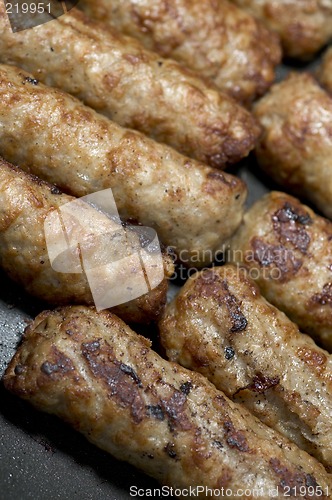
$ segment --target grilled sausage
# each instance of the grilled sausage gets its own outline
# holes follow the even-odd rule
[[[304,196],[313,203],[327,216],[332,218],[332,166],[331,162],[332,148],[332,139],[330,125],[332,118],[332,99],[317,83],[311,75],[304,74],[293,74],[284,81],[272,87],[271,91],[258,102],[255,108],[255,114],[263,128],[263,133],[257,146],[256,153],[259,163],[265,172],[278,183],[300,196]]]
[[[78,197],[111,187],[121,218],[137,220],[143,224],[154,228],[165,245],[172,246],[184,262],[190,263],[191,257],[198,266],[212,261],[223,240],[231,235],[241,222],[246,194],[246,188],[243,182],[237,178],[201,164],[182,156],[170,148],[155,142],[138,133],[121,128],[63,92],[38,84],[32,75],[11,66],[0,66],[0,154],[9,161],[58,186],[64,191]]]
[[[44,225],[45,220],[59,207],[74,200],[71,196],[64,195],[56,188],[43,182],[0,160],[0,265],[12,279],[20,284],[30,293],[38,298],[54,304],[81,303],[92,304],[93,302],[88,282],[85,274],[56,272],[51,266],[45,240]],[[114,311],[129,322],[149,322],[158,318],[165,304],[168,285],[167,280],[173,272],[173,265],[169,257],[164,256],[165,278],[157,287],[148,293],[125,304],[115,307]],[[101,215],[98,218],[98,234],[106,234],[109,230],[109,219]],[[102,285],[104,279],[112,280],[112,273],[104,269],[99,277]],[[99,238],[92,249],[93,253],[98,245],[100,258],[101,241]],[[116,249],[112,241],[107,239],[108,250]],[[84,207],[80,207],[81,211],[85,210],[85,220],[88,224],[89,212]],[[55,239],[61,237],[54,224],[53,229]],[[72,226],[71,235],[81,228]],[[119,259],[118,264],[120,269],[125,263]],[[124,268],[123,272],[128,274],[128,269]],[[119,286],[117,281],[113,286]]]
[[[164,484],[179,488],[202,486],[217,489],[211,498],[224,498],[220,488],[231,490],[230,498],[236,498],[237,489],[260,489],[262,498],[271,498],[270,490],[279,488],[279,499],[287,489],[312,486],[314,491],[322,490],[323,498],[327,498],[332,484],[322,465],[285,438],[263,424],[243,407],[232,402],[201,375],[164,360],[151,350],[149,341],[137,335],[115,316],[107,312],[97,314],[94,310],[85,307],[71,307],[52,312],[47,311],[38,316],[26,331],[23,343],[14,357],[4,377],[5,387],[30,402],[36,407],[65,419],[92,442],[121,460],[128,461]],[[207,498],[205,491],[199,493],[201,498]],[[296,494],[295,498],[310,498]],[[315,493],[311,498],[320,498]]]
[[[34,73],[37,78],[47,84],[60,88],[75,95],[87,104],[123,126],[139,130],[159,141],[167,143],[185,154],[218,167],[235,162],[247,155],[254,145],[259,129],[252,115],[225,94],[221,94],[175,62],[161,59],[158,55],[147,51],[135,40],[111,31],[104,24],[91,22],[81,12],[74,9],[56,20],[27,30],[12,33],[5,15],[5,5],[0,3],[0,62],[14,64]]]
[[[298,324],[301,330],[313,336],[324,347],[332,353],[332,223],[316,214],[296,199],[283,193],[271,192],[255,203],[245,215],[244,220],[238,231],[230,241],[226,252],[228,261],[246,266],[249,270],[249,276],[255,280],[267,300],[286,313],[292,321]]]
[[[332,356],[315,345],[311,338],[299,332],[298,328],[281,312],[265,300],[252,280],[248,279],[246,270],[230,265],[204,270],[190,278],[174,300],[168,305],[160,322],[160,338],[168,359],[203,374],[230,398],[243,404],[266,424],[285,435],[303,449],[314,456],[332,471]]]
[[[304,59],[310,58],[326,44],[327,44],[332,37],[332,0],[327,0],[230,0],[237,5],[264,22],[268,28],[277,32],[281,39],[285,55],[292,57]]]
[[[317,68],[316,73],[319,80],[324,87],[331,93],[332,91],[332,48],[329,48],[325,53],[322,59],[320,66]]]
[[[152,5],[148,0],[138,2],[134,0],[81,0],[78,6],[91,17],[106,22],[112,27],[138,39],[148,49],[158,52],[161,56],[175,59],[207,78],[213,81],[220,91],[224,91],[241,101],[247,102],[264,93],[274,80],[274,68],[280,62],[281,52],[278,37],[270,32],[255,18],[225,0],[213,1],[188,0],[154,1]]]

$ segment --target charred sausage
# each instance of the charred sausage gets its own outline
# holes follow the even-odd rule
[[[227,258],[229,262],[246,266],[249,270],[249,274],[256,282],[267,300],[283,311],[305,332],[313,336],[323,347],[332,353],[332,223],[316,214],[308,207],[302,204],[296,199],[284,193],[271,192],[255,203],[245,215],[243,223],[228,245]]]
[[[71,307],[40,314],[26,331],[23,343],[14,357],[4,377],[5,387],[33,404],[37,408],[61,417],[85,435],[90,441],[118,458],[129,462],[165,484],[180,489],[201,485],[200,498],[224,498],[227,487],[230,499],[238,498],[237,494],[240,489],[260,490],[262,498],[273,498],[269,491],[279,489],[278,498],[295,487],[297,492],[294,498],[330,498],[331,479],[321,464],[282,436],[263,424],[243,407],[232,402],[201,375],[164,360],[151,350],[149,341],[137,335],[115,316],[107,312],[98,313],[86,307]],[[205,487],[214,488],[214,493],[206,494]],[[301,485],[305,492],[303,496],[299,495]]]
[[[230,398],[243,404],[266,424],[285,435],[303,449],[314,456],[332,471],[332,444],[331,440],[332,426],[332,356],[317,346],[309,336],[300,333],[296,325],[263,298],[254,282],[248,278],[248,271],[230,265],[201,271],[188,280],[177,296],[167,307],[159,324],[161,342],[166,351],[168,359],[203,374]]]

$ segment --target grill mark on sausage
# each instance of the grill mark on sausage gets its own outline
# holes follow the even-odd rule
[[[115,359],[112,348],[105,342],[103,347],[99,340],[81,344],[81,349],[83,357],[85,358],[89,368],[95,377],[103,381],[108,389],[108,396],[111,398],[116,398],[121,406],[130,408],[134,423],[140,423],[145,416],[145,406],[140,391],[142,384],[139,378],[133,368]]]
[[[253,379],[252,383],[247,386],[246,389],[248,389],[253,392],[260,393],[264,393],[265,391],[278,385],[280,381],[279,377],[270,378],[265,376],[261,373],[257,373],[253,378]]]
[[[229,447],[238,449],[241,452],[250,452],[250,449],[246,440],[244,433],[236,429],[231,421],[228,420],[224,422],[224,428],[226,441]]]
[[[290,243],[303,254],[306,254],[311,240],[310,236],[304,227],[312,224],[312,220],[308,213],[303,210],[299,207],[296,207],[288,202],[286,202],[283,207],[274,213],[272,217],[273,227],[275,232],[278,236],[279,241],[282,243]]]
[[[275,473],[280,479],[280,486],[284,489],[286,488],[294,491],[300,487],[305,487],[312,486],[316,489],[319,485],[314,476],[310,474],[306,474],[302,472],[298,472],[290,470],[285,466],[276,458],[271,458],[269,462],[272,469]],[[309,492],[302,497],[305,499],[312,498],[312,494],[310,497]],[[325,494],[320,498],[328,498]],[[292,491],[289,492],[292,494]]]
[[[260,238],[254,237],[251,241],[251,245],[253,252],[253,259],[261,265],[259,266],[266,267],[275,266],[279,271],[279,276],[275,276],[274,279],[277,279],[282,282],[289,280],[292,276],[296,275],[301,268],[303,263],[301,259],[297,258],[294,253],[283,245],[274,245],[267,243]]]
[[[170,430],[173,431],[177,428],[183,430],[187,430],[191,429],[192,425],[189,420],[185,412],[185,406],[187,399],[186,395],[179,391],[173,388],[173,394],[167,399],[160,399],[160,405],[163,411],[167,417]]]
[[[51,358],[43,363],[40,368],[40,371],[44,374],[48,376],[60,376],[70,371],[74,371],[75,369],[72,361],[54,346],[50,349]]]
[[[213,297],[217,301],[220,306],[225,305],[228,311],[232,325],[230,331],[232,334],[246,329],[248,322],[241,310],[239,301],[236,298],[230,291],[226,280],[221,280],[219,276],[215,274],[212,270],[207,270],[198,277],[195,282],[195,291],[205,298]]]
[[[147,413],[150,416],[152,416],[158,420],[164,421],[165,417],[162,407],[159,405],[148,405],[147,407],[146,405]]]

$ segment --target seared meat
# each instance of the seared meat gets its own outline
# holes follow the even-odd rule
[[[304,195],[311,201],[327,216],[332,218],[332,165],[331,161],[332,149],[331,123],[332,117],[332,99],[309,74],[291,74],[286,80],[274,86],[269,93],[256,104],[255,114],[263,128],[263,133],[257,146],[256,153],[259,163],[265,172],[278,183],[300,196]]]
[[[201,375],[164,360],[151,350],[149,342],[136,334],[115,316],[108,312],[98,313],[86,307],[69,307],[52,312],[47,311],[38,316],[26,331],[23,343],[14,357],[4,377],[5,387],[40,409],[61,417],[86,436],[90,441],[119,459],[128,461],[165,484],[178,488],[205,486],[218,490],[228,488],[235,492],[228,498],[234,498],[238,489],[248,488],[262,491],[262,498],[271,498],[267,491],[279,488],[279,499],[287,489],[312,486],[323,489],[323,496],[295,496],[295,498],[328,498],[332,479],[325,471],[322,465],[285,438],[263,424],[243,407],[232,402]],[[224,498],[222,494],[215,493],[211,498]],[[206,498],[205,491],[199,497]]]
[[[89,105],[123,126],[139,130],[161,142],[165,142],[181,152],[217,167],[221,167],[245,157],[254,146],[259,129],[252,115],[225,94],[221,94],[175,62],[161,59],[157,54],[148,51],[137,41],[119,34],[101,23],[93,23],[79,11],[72,10],[64,16],[35,28],[13,33],[9,27],[4,4],[0,2],[0,62],[14,64],[34,73],[37,79],[73,94]]]
[[[254,205],[245,215],[243,223],[230,242],[227,253],[227,261],[247,266],[250,276],[255,280],[266,299],[287,314],[293,321],[297,323],[302,331],[311,334],[326,350],[332,351],[332,223],[316,214],[296,199],[283,193],[271,192],[258,201]]]
[[[264,22],[268,28],[277,32],[281,39],[285,55],[292,57],[306,59],[311,57],[326,44],[327,44],[332,37],[332,0],[230,0],[237,5]]]
[[[78,303],[93,304],[92,297],[86,275],[81,274],[56,272],[51,266],[46,245],[44,226],[45,219],[59,207],[75,199],[62,193],[56,188],[43,182],[0,160],[0,265],[11,278],[23,286],[28,292],[41,299],[56,304]],[[173,264],[169,257],[164,256],[165,277],[158,287],[146,294],[126,304],[117,306],[114,311],[129,322],[149,322],[158,318],[166,302],[167,282],[173,271]],[[98,227],[96,232],[100,238],[92,241],[92,255],[98,250],[97,256],[102,261],[106,253],[102,253],[100,234],[103,236],[107,251],[106,257],[111,253],[111,249],[118,251],[112,239],[112,233],[108,237],[110,220],[101,214],[97,218]],[[116,292],[118,285],[119,273],[112,278],[113,267],[110,271],[104,268],[99,275],[100,287],[106,279],[107,285]],[[119,272],[123,272],[123,281],[129,273],[130,268],[133,273],[131,279],[135,279],[134,261],[126,262],[128,268],[124,267],[123,261],[119,259],[117,264]],[[83,220],[92,220],[89,211],[81,206]],[[61,241],[61,235],[54,224],[52,229],[55,241]],[[71,229],[71,237],[81,228],[76,224]],[[110,259],[105,259],[106,265]]]
[[[212,81],[221,90],[244,102],[249,102],[266,91],[274,79],[274,67],[280,62],[281,52],[278,37],[269,31],[253,17],[225,0],[214,1],[210,0],[159,0],[153,1],[145,0],[138,2],[134,0],[80,0],[78,7],[82,9],[91,17],[107,23],[112,27],[138,39],[148,49],[158,52],[161,56],[175,59]]]
[[[143,224],[154,228],[165,245],[172,246],[183,261],[189,264],[192,257],[195,265],[200,266],[213,260],[215,251],[220,250],[221,243],[232,234],[241,222],[246,194],[246,187],[240,179],[184,157],[169,147],[157,143],[136,132],[123,129],[87,107],[71,96],[36,82],[32,75],[11,66],[0,66],[0,154],[8,160],[58,186],[64,191],[78,197],[111,187],[121,218],[137,220]]]
[[[203,374],[230,398],[243,404],[266,424],[285,435],[303,449],[314,456],[332,471],[332,356],[315,345],[310,337],[300,333],[296,325],[262,297],[256,285],[248,277],[248,271],[231,265],[201,271],[188,280],[175,299],[168,305],[160,323],[160,339],[169,359]]]

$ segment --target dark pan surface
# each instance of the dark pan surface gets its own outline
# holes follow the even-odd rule
[[[90,444],[81,436],[56,418],[35,411],[26,403],[8,393],[0,383],[0,500],[18,500],[75,499],[86,500],[93,499],[130,500],[130,486],[145,489],[161,488],[156,482],[125,463],[119,462]],[[18,287],[11,282],[0,271],[0,378],[14,353],[28,321],[48,306],[28,296]],[[272,185],[259,173],[254,160],[251,158],[232,170],[243,178],[249,187],[248,206],[269,190],[278,187]],[[289,68],[281,67],[278,73],[278,80],[286,74]],[[172,296],[176,290],[174,285],[171,291]]]

